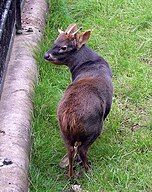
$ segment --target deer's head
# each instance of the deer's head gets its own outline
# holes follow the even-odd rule
[[[72,24],[68,26],[68,28],[64,31],[63,31],[59,29],[59,35],[55,41],[53,47],[45,53],[44,57],[46,60],[56,64],[63,64],[66,59],[66,58],[70,57],[70,55],[75,53],[75,51],[79,51],[83,45],[87,42],[90,36],[91,31],[90,30],[80,33],[79,32],[81,28],[79,29],[78,29],[76,24]]]

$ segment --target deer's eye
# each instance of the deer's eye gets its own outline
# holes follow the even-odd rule
[[[60,49],[60,50],[65,51],[67,50],[67,46],[62,46]]]

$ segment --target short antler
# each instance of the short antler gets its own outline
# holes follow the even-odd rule
[[[82,31],[82,27],[81,27],[75,31],[72,35],[73,35],[77,34],[81,29]]]
[[[65,33],[69,34],[73,34],[77,29],[77,25],[75,24],[70,24],[66,30],[65,29]]]
[[[61,34],[65,32],[60,29],[58,29],[59,34]]]

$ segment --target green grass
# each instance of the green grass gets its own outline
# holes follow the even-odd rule
[[[47,17],[47,23],[44,34],[44,38],[40,44],[40,48],[36,53],[36,57],[39,68],[39,82],[36,88],[36,92],[34,100],[33,137],[33,143],[32,156],[30,169],[31,192],[59,192],[70,188],[71,183],[79,183],[85,191],[92,192],[148,192],[152,191],[152,126],[152,13],[151,15],[152,5],[151,0],[80,0],[74,1],[70,0],[66,1],[62,0],[53,1],[50,0],[51,8],[50,12]],[[112,110],[104,125],[104,130],[102,135],[91,147],[89,153],[89,158],[92,163],[92,173],[84,174],[82,178],[75,179],[71,182],[65,176],[66,170],[62,170],[58,165],[66,150],[62,141],[56,117],[56,110],[58,103],[70,81],[70,74],[67,68],[63,66],[58,67],[50,63],[45,62],[43,58],[44,53],[50,48],[57,35],[57,28],[61,28],[65,29],[69,24],[75,22],[84,29],[92,29],[92,35],[88,45],[102,56],[110,63],[113,73],[114,93]]]

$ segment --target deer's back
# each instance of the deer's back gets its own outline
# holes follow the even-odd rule
[[[77,135],[82,135],[89,132],[91,135],[91,131],[95,131],[95,128],[91,129],[92,125],[94,128],[95,124],[100,124],[101,122],[104,118],[104,114],[106,113],[106,109],[111,107],[112,93],[112,86],[110,82],[109,83],[106,79],[99,77],[94,78],[90,77],[91,78],[87,77],[74,82],[69,86],[65,92],[63,97],[60,102],[58,108],[58,117],[62,133],[67,135],[67,132]]]

